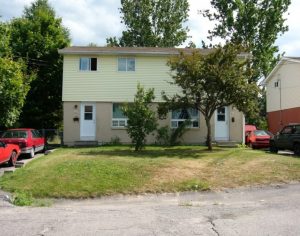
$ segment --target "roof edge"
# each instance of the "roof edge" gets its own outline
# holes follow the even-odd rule
[[[299,58],[293,57],[282,57],[280,60],[272,70],[269,74],[260,84],[262,85],[266,85],[270,79],[275,73],[283,63],[284,61],[288,61],[296,63],[300,63],[300,56]]]

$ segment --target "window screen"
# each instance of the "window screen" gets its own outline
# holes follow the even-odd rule
[[[93,120],[93,106],[90,106],[88,105],[84,107],[84,120]]]

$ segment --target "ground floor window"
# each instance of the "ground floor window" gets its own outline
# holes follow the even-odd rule
[[[172,111],[171,122],[171,128],[176,128],[181,125],[181,124],[187,120],[191,120],[191,124],[187,127],[194,128],[199,128],[199,113],[197,109],[189,108],[182,108],[184,109],[180,109]]]
[[[127,122],[128,118],[124,115],[121,108],[122,104],[114,103],[113,102],[112,121],[112,127],[125,127],[127,126]]]

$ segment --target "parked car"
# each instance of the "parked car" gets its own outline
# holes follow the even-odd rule
[[[257,148],[268,148],[270,143],[270,139],[272,136],[273,135],[269,132],[264,130],[252,130],[248,135],[248,145],[254,149]]]
[[[270,140],[270,151],[277,154],[278,150],[289,150],[294,151],[294,155],[300,156],[300,124],[291,124],[286,126]]]
[[[21,128],[19,129],[11,129],[4,132],[1,137],[0,140],[1,141],[8,144],[15,144],[19,146],[22,154],[26,154],[30,156],[30,158],[33,158],[37,152],[43,151],[45,147],[45,140],[42,136],[38,130],[26,128]]]
[[[0,142],[0,164],[7,162],[9,162],[10,165],[13,166],[15,165],[17,160],[19,156],[21,151],[20,150],[19,146],[14,144],[7,144],[3,142]]]
[[[257,130],[256,126],[254,125],[247,124],[246,126],[245,124],[245,144],[248,144],[249,143],[249,139],[248,137],[251,131],[256,130]]]

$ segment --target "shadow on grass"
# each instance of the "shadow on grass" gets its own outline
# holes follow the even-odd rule
[[[162,157],[173,158],[193,158],[197,159],[202,158],[207,156],[207,154],[211,154],[221,152],[225,150],[223,149],[215,149],[212,151],[208,151],[208,149],[195,149],[191,148],[163,148],[156,150],[144,150],[137,152],[134,151],[129,149],[122,148],[118,148],[111,150],[103,150],[99,149],[93,150],[88,150],[80,152],[80,154],[85,155],[102,155],[114,157],[115,156],[121,156],[140,158],[158,158]]]

